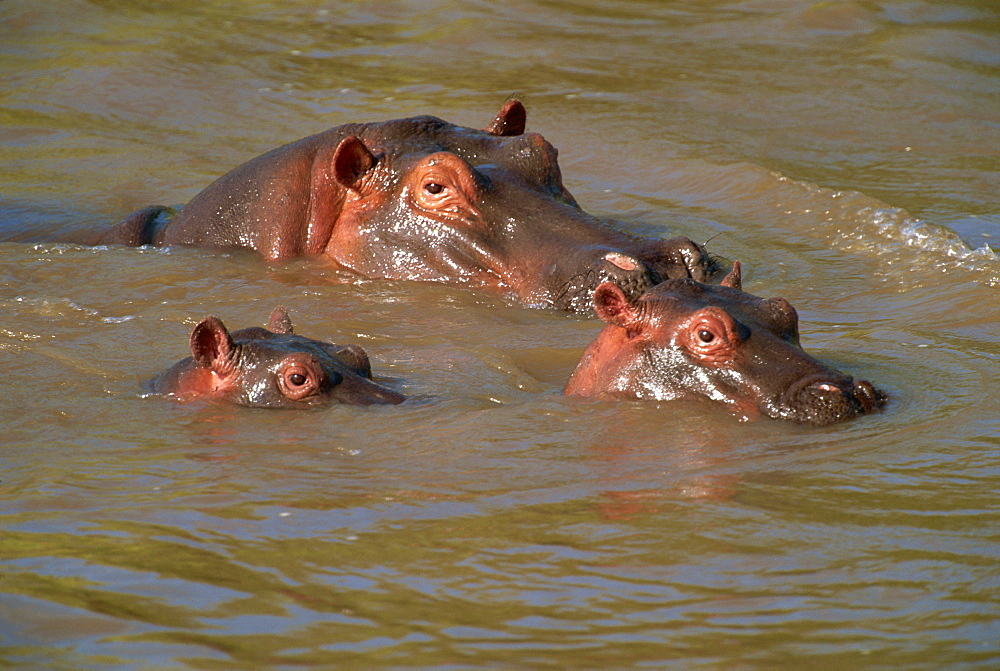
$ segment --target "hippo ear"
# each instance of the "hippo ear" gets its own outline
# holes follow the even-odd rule
[[[494,119],[484,130],[493,135],[505,137],[515,136],[523,134],[526,126],[526,109],[519,100],[508,100],[501,108]]]
[[[190,337],[190,346],[193,360],[201,367],[208,368],[214,368],[220,363],[225,361],[234,347],[234,343],[230,334],[223,323],[213,315],[204,319],[195,326]]]
[[[371,367],[369,358],[364,349],[357,345],[353,344],[338,346],[334,352],[334,356],[361,376],[370,379],[371,377]]]
[[[595,289],[593,297],[594,308],[599,317],[606,322],[622,328],[630,329],[637,323],[638,315],[636,307],[616,284],[609,282],[604,282]]]
[[[333,175],[337,182],[346,188],[351,189],[356,188],[361,177],[376,165],[377,159],[358,136],[349,136],[342,140],[335,151],[332,161]]]
[[[733,288],[738,290],[742,290],[741,265],[739,260],[734,261],[732,269],[721,282],[721,285]]]
[[[272,332],[278,334],[289,334],[293,333],[293,329],[291,321],[285,309],[281,306],[277,306],[273,311],[267,325],[267,329]]]

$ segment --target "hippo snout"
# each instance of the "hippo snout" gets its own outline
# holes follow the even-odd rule
[[[399,404],[406,400],[405,396],[393,390],[359,376],[355,376],[348,381],[344,381],[337,385],[332,393],[331,397],[342,403],[352,405],[360,405]]]
[[[588,313],[591,309],[591,298],[596,287],[605,282],[610,282],[618,286],[630,300],[636,300],[649,289],[661,281],[661,277],[645,263],[634,256],[623,252],[602,250],[594,257],[580,264],[585,268],[566,282],[554,303],[557,307],[580,313]]]
[[[598,275],[601,279],[590,289],[596,288],[602,281],[612,281],[621,288],[630,299],[636,300],[650,288],[662,279],[644,263],[631,256],[618,252],[609,252],[601,257],[598,262]]]
[[[702,246],[685,237],[676,237],[665,240],[662,244],[668,252],[668,263],[662,271],[663,279],[691,278],[699,282],[707,282],[719,268],[716,262],[706,251]]]
[[[867,381],[844,376],[817,375],[806,378],[793,385],[784,396],[781,406],[777,411],[777,417],[822,425],[877,411],[883,407],[887,399],[886,395]]]

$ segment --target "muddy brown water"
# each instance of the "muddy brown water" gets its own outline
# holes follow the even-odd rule
[[[312,260],[271,266],[251,255],[0,242],[0,427],[0,664],[33,668],[370,668],[985,669],[1000,666],[999,356],[1000,352],[1000,107],[1000,17],[993,2],[720,0],[711,2],[159,2],[6,0],[0,11],[0,232],[20,239],[107,223],[140,205],[184,202],[215,177],[264,150],[337,124],[427,113],[481,127],[510,94],[527,102],[530,126],[559,147],[566,184],[586,209],[644,234],[686,234],[743,263],[749,292],[787,297],[800,311],[805,348],[837,367],[874,381],[892,396],[885,413],[822,429],[765,421],[745,423],[701,404],[612,403],[563,398],[559,391],[598,321],[516,305],[503,297],[441,285],[347,280]],[[208,313],[235,327],[262,324],[277,303],[287,307],[299,333],[366,346],[378,377],[412,397],[405,405],[298,413],[182,405],[143,392],[142,383],[184,354],[189,328]]]

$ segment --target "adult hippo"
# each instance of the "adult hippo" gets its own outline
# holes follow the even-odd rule
[[[661,400],[708,399],[727,405],[733,413],[747,418],[760,416],[823,425],[874,411],[882,407],[887,397],[868,382],[856,380],[821,363],[804,352],[799,343],[798,318],[795,310],[784,298],[758,298],[742,291],[738,261],[720,286],[705,285],[686,278],[664,281],[636,300],[625,295],[618,287],[608,282],[597,287],[593,296],[595,311],[608,324],[586,351],[563,391],[569,395]]]
[[[195,326],[190,336],[191,357],[185,358],[151,381],[150,386],[156,392],[173,395],[183,400],[211,400],[256,407],[281,408],[304,408],[336,403],[357,405],[398,404],[406,398],[389,388],[371,381],[371,370],[368,357],[363,349],[355,345],[339,346],[293,334],[290,320],[283,308],[275,308],[266,328],[253,327],[231,332],[216,317],[207,317]]]
[[[701,246],[684,237],[665,239],[642,237],[615,229],[583,211],[562,183],[556,149],[539,134],[525,132],[526,110],[518,100],[508,101],[484,130],[461,127],[431,116],[339,126],[270,151],[241,165],[208,186],[178,212],[158,205],[135,212],[108,232],[86,240],[89,244],[174,245],[251,249],[271,260],[320,255],[337,267],[370,278],[442,281],[510,293],[526,304],[588,312],[593,288],[607,280],[635,296],[664,279],[689,277],[704,282],[718,270]]]

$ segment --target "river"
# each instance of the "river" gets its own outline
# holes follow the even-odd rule
[[[1000,11],[993,2],[908,0],[523,1],[302,1],[6,0],[0,4],[0,236],[0,283],[0,666],[63,669],[430,668],[885,669],[994,669],[1000,666],[1000,258]],[[891,399],[883,413],[820,429],[771,421],[742,422],[708,405],[569,400],[560,389],[601,324],[595,319],[521,306],[499,295],[435,284],[352,280],[310,259],[272,265],[250,254],[184,249],[89,248],[45,241],[58,233],[105,225],[146,204],[182,204],[218,176],[258,153],[335,125],[426,114],[481,128],[511,95],[526,102],[529,127],[558,146],[565,184],[585,209],[645,235],[687,235],[743,266],[746,291],[787,298],[799,311],[803,344],[810,353],[885,390]],[[185,354],[192,324],[212,313],[234,328],[263,324],[278,303],[287,307],[298,333],[366,347],[377,378],[411,397],[401,406],[290,412],[182,404],[145,392],[143,383]]]

